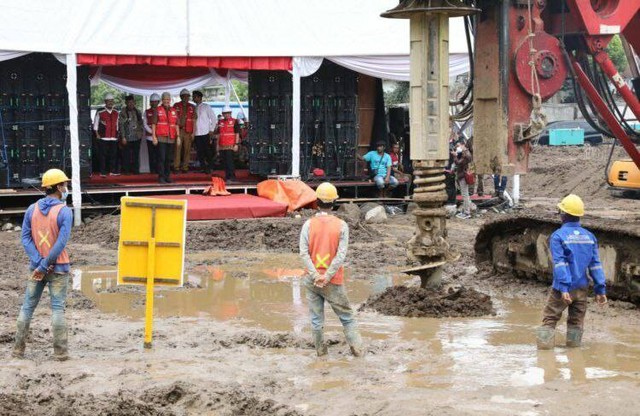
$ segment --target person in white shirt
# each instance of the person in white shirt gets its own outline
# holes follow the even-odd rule
[[[119,122],[119,113],[114,107],[114,99],[113,94],[109,93],[104,96],[105,107],[97,111],[93,125],[93,129],[100,144],[99,148],[100,172],[101,177],[106,177],[107,171],[112,175],[119,175],[116,165],[117,151],[117,145],[119,134],[118,128]]]
[[[202,102],[203,96],[202,91],[193,91],[193,99],[196,104],[196,116],[195,141],[199,162],[202,169],[206,174],[210,174],[213,166],[214,151],[213,142],[213,133],[217,123],[217,119],[211,107],[207,104]]]

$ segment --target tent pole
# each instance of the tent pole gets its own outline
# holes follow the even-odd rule
[[[293,84],[292,93],[293,94],[292,101],[292,160],[291,175],[294,177],[300,177],[300,122],[301,100],[300,74],[295,58],[293,59],[292,74],[292,80]]]
[[[77,97],[77,62],[75,53],[66,54],[66,60],[67,80],[66,85],[68,96],[69,118],[69,127],[72,168],[71,185],[72,202],[74,213],[74,225],[78,226],[82,224],[81,209],[82,202],[81,189],[80,154]]]

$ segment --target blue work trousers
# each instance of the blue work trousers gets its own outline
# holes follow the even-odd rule
[[[49,273],[40,282],[32,279],[28,280],[23,304],[18,317],[18,321],[29,324],[42,295],[45,286],[49,285],[49,290],[52,315],[52,326],[57,327],[62,327],[66,325],[64,315],[69,277],[69,274],[61,274]]]
[[[329,283],[325,287],[321,288],[314,286],[312,277],[308,276],[304,279],[304,285],[306,289],[306,296],[308,303],[311,319],[312,329],[315,331],[323,331],[325,317],[324,312],[325,301],[329,304],[338,317],[345,330],[350,330],[356,328],[356,321],[354,317],[354,312],[350,305],[344,285],[337,285]]]

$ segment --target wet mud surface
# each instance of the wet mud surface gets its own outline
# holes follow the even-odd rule
[[[496,314],[490,297],[471,288],[450,288],[445,291],[425,289],[418,287],[396,286],[385,289],[383,293],[370,297],[358,310],[373,310],[386,315],[409,317],[432,317],[436,318],[451,317],[477,317]]]
[[[507,214],[489,214],[468,221],[448,220],[449,242],[461,254],[460,261],[444,266],[444,284],[488,295],[495,315],[417,318],[384,314],[360,307],[373,295],[414,291],[420,280],[401,273],[408,264],[405,247],[413,232],[413,216],[397,216],[374,226],[364,226],[353,214],[346,286],[368,354],[356,360],[349,353],[339,321],[327,306],[325,330],[330,355],[318,360],[313,349],[305,293],[300,283],[302,265],[297,255],[298,232],[309,211],[300,217],[272,220],[189,223],[185,271],[188,282],[180,289],[156,289],[153,349],[143,350],[144,291],[138,286],[115,286],[118,216],[102,217],[73,230],[69,248],[73,272],[66,313],[69,329],[71,361],[53,362],[48,289],[44,293],[33,320],[25,361],[10,358],[16,320],[23,296],[28,263],[17,233],[0,232],[0,415],[471,415],[636,415],[640,402],[637,392],[640,381],[640,313],[634,304],[612,300],[605,309],[589,303],[582,349],[565,349],[565,319],[558,325],[556,350],[537,352],[534,335],[549,288],[547,283],[500,274],[475,262],[474,245],[477,232],[485,222]],[[576,182],[565,186],[554,177],[563,174],[555,166],[567,169],[586,155],[570,149],[564,154],[555,150],[534,152],[532,165],[542,169],[539,174],[522,178],[527,213],[534,215],[554,214],[558,195],[572,189],[590,191],[590,185]],[[596,185],[586,206],[595,217],[637,222],[638,201],[613,198]]]

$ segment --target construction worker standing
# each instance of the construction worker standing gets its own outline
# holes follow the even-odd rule
[[[580,219],[584,214],[584,204],[581,198],[571,193],[558,204],[563,226],[552,234],[549,242],[554,265],[553,274],[553,284],[543,314],[543,325],[537,329],[537,343],[538,349],[552,349],[555,345],[555,328],[562,315],[563,311],[568,307],[567,330],[566,347],[580,347],[582,338],[584,321],[587,308],[587,296],[590,276],[593,281],[597,304],[601,306],[607,302],[604,272],[599,257],[598,244],[594,235],[580,225]]]
[[[348,250],[349,234],[348,225],[340,219],[330,214],[334,203],[338,196],[336,187],[326,181],[317,187],[316,193],[320,212],[306,222],[302,228],[300,238],[300,253],[308,273],[304,281],[311,318],[314,345],[318,356],[327,355],[327,348],[324,342],[323,330],[324,324],[324,304],[326,300],[335,312],[343,326],[346,339],[354,356],[362,356],[362,343],[355,319],[353,310],[350,305],[344,285],[344,274],[343,265]]]
[[[31,319],[44,289],[48,284],[51,301],[54,359],[62,361],[68,359],[68,336],[64,313],[69,277],[69,256],[65,248],[70,236],[72,225],[72,211],[66,205],[69,178],[60,169],[50,169],[42,176],[42,186],[45,190],[46,196],[30,206],[25,213],[22,228],[22,243],[30,261],[31,276],[27,283],[25,297],[17,321],[17,328],[13,356],[17,358],[23,358]]]

